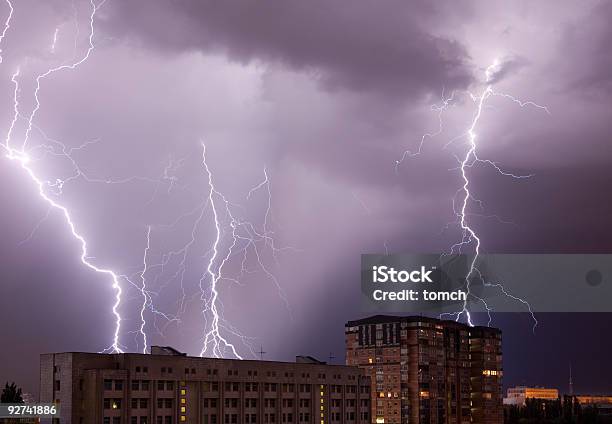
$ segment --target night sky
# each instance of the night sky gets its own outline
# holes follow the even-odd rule
[[[80,262],[80,244],[71,234],[64,216],[42,199],[32,179],[7,153],[23,144],[30,114],[36,109],[25,151],[48,196],[68,209],[78,232],[87,240],[90,262],[118,273],[122,289],[120,343],[125,351],[141,351],[141,283],[145,280],[150,301],[144,313],[149,344],[171,345],[194,356],[200,353],[207,323],[203,320],[200,284],[209,297],[211,284],[206,273],[216,235],[208,175],[202,161],[202,143],[221,212],[219,250],[225,255],[232,244],[228,209],[253,240],[239,239],[218,283],[223,334],[245,358],[253,356],[236,332],[258,351],[262,345],[267,359],[288,360],[301,353],[342,362],[345,321],[363,317],[358,301],[360,253],[441,253],[462,238],[451,201],[462,183],[456,160],[468,147],[465,134],[476,108],[468,92],[479,94],[484,89],[486,67],[499,61],[491,79],[494,89],[547,107],[551,114],[498,97],[487,102],[476,130],[479,155],[514,174],[534,174],[519,180],[500,175],[493,167],[477,163],[467,171],[476,201],[469,204],[468,217],[486,253],[610,253],[612,249],[612,107],[612,3],[601,1],[453,1],[250,2],[106,0],[94,16],[94,48],[85,62],[42,78],[35,103],[36,78],[52,68],[77,62],[88,52],[90,1],[13,1],[14,12],[1,44],[0,83],[0,206],[0,382],[15,380],[28,392],[38,393],[38,355],[43,352],[100,351],[111,345],[115,323],[111,309],[117,295],[108,276],[95,273]],[[576,392],[612,392],[610,314],[566,313],[539,314],[535,336],[529,314],[496,314],[492,324],[504,330],[504,385],[539,384],[566,390],[571,360]],[[18,112],[10,138],[7,134],[15,115],[13,74],[19,69]],[[441,128],[436,108],[452,95]],[[406,151],[415,152],[427,132],[420,155],[396,163]],[[9,13],[9,1],[0,2],[0,26]]]

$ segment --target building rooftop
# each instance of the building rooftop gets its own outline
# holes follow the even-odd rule
[[[299,355],[295,357],[295,361],[283,361],[273,360],[251,359],[222,358],[208,357],[190,356],[170,346],[151,346],[151,353],[132,352],[116,353],[107,353],[85,352],[74,351],[42,353],[41,355],[58,355],[65,354],[78,355],[115,357],[119,358],[124,357],[166,357],[170,356],[192,360],[215,361],[238,361],[246,363],[260,363],[273,364],[296,365],[294,364],[319,366],[324,365],[329,367],[350,368],[354,367],[341,364],[329,364],[325,361],[321,361],[309,355]]]
[[[447,325],[462,327],[466,329],[485,329],[491,331],[501,332],[502,331],[494,327],[478,326],[474,326],[472,327],[466,324],[450,320],[443,320],[435,318],[423,316],[415,316],[379,315],[375,315],[367,317],[361,319],[348,321],[344,326],[347,327],[357,326],[367,324],[375,324],[395,322],[417,322],[440,323]]]

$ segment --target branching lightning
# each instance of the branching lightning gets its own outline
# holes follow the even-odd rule
[[[54,73],[66,69],[73,70],[86,61],[94,49],[94,22],[97,11],[103,2],[98,5],[91,0],[92,11],[89,17],[90,34],[88,38],[89,46],[81,59],[72,63],[51,68],[36,77],[36,84],[34,92],[35,107],[27,117],[27,127],[21,143],[17,148],[13,146],[17,143],[13,143],[15,125],[21,114],[19,101],[20,87],[19,83],[20,69],[16,70],[11,79],[15,87],[13,101],[14,115],[3,146],[6,152],[6,157],[20,166],[35,186],[41,199],[45,201],[51,208],[59,211],[63,216],[73,237],[79,242],[81,251],[80,260],[85,266],[94,271],[110,278],[112,282],[112,287],[115,291],[115,301],[112,307],[112,312],[115,318],[115,327],[112,344],[104,351],[123,352],[120,342],[121,316],[118,309],[121,303],[122,289],[120,283],[120,276],[110,269],[95,265],[90,259],[87,242],[83,236],[79,233],[67,207],[59,203],[48,195],[47,189],[54,186],[58,182],[50,182],[39,177],[31,165],[31,159],[26,149],[28,140],[34,125],[34,120],[41,105],[38,95],[42,80]],[[11,2],[7,1],[10,7],[10,14],[6,21],[2,39],[10,26],[13,9]]]
[[[240,218],[238,214],[244,207],[230,201],[216,186],[213,172],[207,160],[206,149],[202,143],[202,155],[200,165],[205,178],[205,194],[194,209],[182,214],[170,224],[157,226],[157,228],[174,230],[181,221],[189,219],[188,236],[185,245],[162,254],[158,262],[151,262],[151,243],[155,226],[148,225],[141,269],[137,276],[139,282],[132,278],[124,277],[140,294],[140,326],[138,330],[130,332],[135,335],[136,344],[145,352],[149,343],[145,329],[151,324],[163,338],[166,327],[172,323],[179,324],[190,306],[197,300],[204,327],[200,356],[243,358],[234,341],[239,340],[254,357],[253,338],[244,335],[223,317],[223,305],[219,288],[223,281],[242,286],[243,275],[258,272],[274,283],[280,297],[289,309],[287,297],[274,274],[263,258],[264,253],[269,255],[278,263],[276,253],[293,248],[279,248],[276,244],[270,226],[272,200],[268,170],[263,168],[264,179],[248,191],[245,199],[249,200],[260,191],[265,193],[265,211],[261,231],[251,222]],[[160,297],[163,291],[172,287],[179,290],[176,313],[161,312],[155,305],[155,299]],[[189,268],[195,254],[197,255],[196,266],[204,259],[203,270],[196,279],[197,292],[191,295],[189,282],[193,277]],[[168,164],[161,179],[173,186],[179,181],[171,172],[175,165]],[[239,265],[238,276],[226,269],[234,260]],[[197,254],[203,242],[208,246],[203,254]],[[146,321],[148,313],[153,313],[154,319],[150,324]],[[159,327],[157,317],[166,322],[163,327]],[[256,269],[247,267],[249,260],[254,262]],[[206,242],[212,229],[212,240]]]
[[[68,207],[59,200],[67,184],[78,179],[88,183],[105,184],[123,184],[138,181],[154,183],[155,189],[148,204],[154,201],[162,185],[167,185],[168,195],[178,184],[178,178],[174,173],[186,159],[169,162],[159,179],[135,176],[116,179],[95,177],[82,170],[73,154],[100,140],[90,140],[76,147],[69,147],[61,141],[51,138],[35,122],[42,105],[39,94],[45,80],[60,71],[74,70],[89,59],[94,50],[94,24],[97,12],[106,0],[88,0],[91,8],[87,49],[81,56],[77,55],[77,40],[80,31],[76,6],[72,3],[75,30],[74,55],[70,62],[50,67],[33,78],[32,109],[25,112],[21,101],[22,91],[21,86],[22,70],[18,67],[10,78],[13,85],[13,115],[2,146],[7,159],[19,165],[37,189],[40,197],[48,206],[47,212],[22,243],[29,241],[40,226],[53,211],[59,211],[68,227],[72,236],[80,244],[80,262],[91,270],[109,278],[115,295],[112,309],[115,325],[111,345],[102,352],[123,353],[127,348],[121,343],[122,325],[130,320],[119,312],[126,300],[121,297],[127,289],[135,289],[140,295],[138,327],[135,331],[136,349],[146,353],[151,341],[147,333],[151,324],[161,336],[165,330],[157,325],[157,318],[165,319],[166,325],[179,322],[189,303],[197,298],[204,305],[202,311],[205,326],[201,355],[242,357],[233,343],[238,339],[255,355],[250,338],[243,335],[223,317],[219,288],[222,280],[241,285],[241,276],[259,271],[273,283],[280,297],[289,309],[289,302],[280,284],[263,255],[268,255],[278,264],[277,252],[293,248],[277,246],[270,227],[271,213],[271,194],[268,170],[263,168],[264,179],[248,191],[247,201],[261,190],[268,196],[262,227],[240,218],[236,210],[242,207],[229,201],[215,186],[212,172],[206,161],[206,150],[203,146],[202,163],[207,183],[207,194],[193,211],[183,214],[174,223],[160,227],[172,227],[185,218],[194,217],[191,227],[190,238],[184,246],[163,255],[160,263],[152,262],[152,242],[156,225],[147,225],[146,240],[140,271],[129,276],[94,263],[87,240],[80,231]],[[210,248],[200,256],[205,259],[204,272],[199,274],[196,294],[189,294],[188,258],[197,248],[208,211],[212,213],[214,239]],[[34,164],[48,156],[53,156],[69,163],[72,171],[67,177],[51,179],[41,176]],[[179,284],[181,293],[176,315],[159,310],[154,300],[167,285]],[[178,259],[178,265],[172,276],[159,287],[155,287],[158,280],[174,259]],[[0,46],[11,25],[14,10],[11,0],[5,0],[10,10],[0,37]],[[235,256],[240,266],[239,275],[234,277],[224,269]],[[50,52],[54,55],[58,49],[60,30],[58,25],[52,34]],[[29,143],[34,133],[42,137],[42,143]],[[248,261],[254,261],[257,269],[250,269]],[[146,320],[150,312],[155,318],[152,323]],[[25,124],[23,128],[19,124],[22,120]]]
[[[534,332],[538,322],[530,304],[525,300],[510,294],[501,283],[489,283],[485,281],[483,276],[477,266],[477,262],[481,251],[481,239],[469,221],[469,216],[476,215],[470,211],[470,206],[473,202],[482,208],[482,202],[473,196],[470,186],[468,171],[477,164],[488,165],[501,175],[517,179],[529,178],[533,175],[517,175],[505,171],[494,161],[482,158],[478,156],[477,128],[482,118],[487,100],[495,96],[509,100],[521,107],[533,107],[544,111],[550,115],[548,108],[531,101],[522,101],[509,94],[496,92],[493,87],[494,79],[502,66],[497,59],[485,71],[485,87],[481,94],[477,95],[467,92],[468,97],[476,104],[476,109],[469,126],[465,132],[447,142],[444,148],[462,138],[467,138],[467,149],[462,156],[455,156],[458,163],[457,169],[461,175],[462,183],[453,200],[453,211],[457,219],[457,224],[461,233],[461,239],[450,247],[450,254],[461,253],[463,248],[469,246],[473,247],[473,254],[465,280],[466,290],[469,298],[473,298],[482,303],[488,315],[488,325],[491,325],[491,309],[485,300],[471,292],[471,278],[479,278],[485,287],[497,288],[506,296],[525,305],[531,315],[534,322]],[[432,110],[437,112],[439,125],[437,131],[424,134],[421,138],[418,148],[415,152],[405,151],[400,159],[396,163],[396,172],[399,165],[408,157],[414,157],[421,154],[425,140],[441,134],[443,130],[443,113],[449,108],[458,92],[453,92],[449,98],[443,98],[441,105],[432,105]],[[472,317],[468,307],[468,300],[465,300],[460,311],[442,314],[452,316],[458,321],[463,317],[470,326],[474,325]],[[500,221],[505,222],[494,215]]]
[[[222,231],[220,219],[220,214],[215,197],[218,198],[228,209],[228,200],[219,192],[215,188],[211,172],[206,161],[206,148],[204,144],[202,147],[202,164],[207,176],[209,189],[208,200],[212,210],[214,220],[215,232],[215,239],[213,243],[211,255],[206,268],[206,272],[200,280],[200,287],[202,294],[202,299],[208,307],[202,311],[206,323],[206,310],[209,309],[213,316],[209,331],[205,334],[204,341],[200,356],[205,356],[210,344],[213,356],[218,357],[225,357],[225,348],[229,348],[234,356],[242,359],[233,344],[226,339],[221,333],[219,323],[220,319],[218,307],[218,283],[222,276],[223,265],[227,262],[236,243],[236,238],[234,237],[233,242],[226,255],[220,259],[220,263],[217,264],[219,253],[219,247]],[[210,290],[211,294],[209,298],[206,297],[206,292],[203,286],[204,275],[210,276]],[[230,225],[234,231],[236,226],[233,216]]]
[[[289,310],[289,302],[283,290],[275,276],[264,263],[257,243],[262,242],[270,251],[275,260],[278,251],[292,248],[277,248],[268,228],[271,206],[270,182],[267,171],[264,167],[264,180],[252,188],[247,195],[247,200],[258,190],[265,188],[267,195],[267,204],[262,231],[258,231],[254,225],[250,222],[239,219],[231,209],[237,205],[232,203],[216,188],[211,170],[207,163],[206,146],[202,143],[202,167],[206,176],[208,187],[208,196],[207,201],[212,211],[215,233],[215,237],[205,271],[200,279],[200,285],[201,299],[204,305],[202,312],[206,330],[200,356],[225,357],[228,353],[237,358],[242,358],[233,344],[223,334],[222,330],[241,340],[254,356],[251,339],[239,333],[237,329],[223,320],[220,309],[219,288],[220,281],[225,280],[235,283],[240,284],[239,278],[228,277],[224,273],[224,268],[232,256],[238,254],[242,255],[240,275],[250,272],[246,266],[248,249],[252,251],[258,268],[274,283],[280,297]],[[225,231],[230,235],[230,245],[225,248],[221,248],[221,237]],[[205,280],[209,281],[208,290],[204,284]]]

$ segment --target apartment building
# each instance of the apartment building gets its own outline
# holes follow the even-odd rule
[[[371,414],[374,423],[401,424],[452,424],[498,424],[503,423],[501,330],[485,327],[472,327],[456,322],[423,317],[406,317],[378,315],[346,323],[345,327],[346,345],[346,364],[363,368],[371,378],[372,409]]]

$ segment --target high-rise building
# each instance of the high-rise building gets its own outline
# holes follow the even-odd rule
[[[487,424],[498,424],[503,423],[501,330],[488,327],[472,327],[452,321],[445,321],[423,317],[406,317],[378,315],[355,321],[350,321],[345,325],[346,343],[346,364],[363,368],[371,375],[372,417],[374,423],[397,424],[466,424],[470,423]]]
[[[70,353],[42,354],[40,368],[40,401],[60,403],[61,419],[54,420],[63,424],[173,424],[182,422],[195,424],[370,424],[370,380],[360,368],[326,364],[309,357],[297,357],[296,363],[282,362],[189,357],[171,348],[153,347],[150,355],[130,353],[120,354]]]

